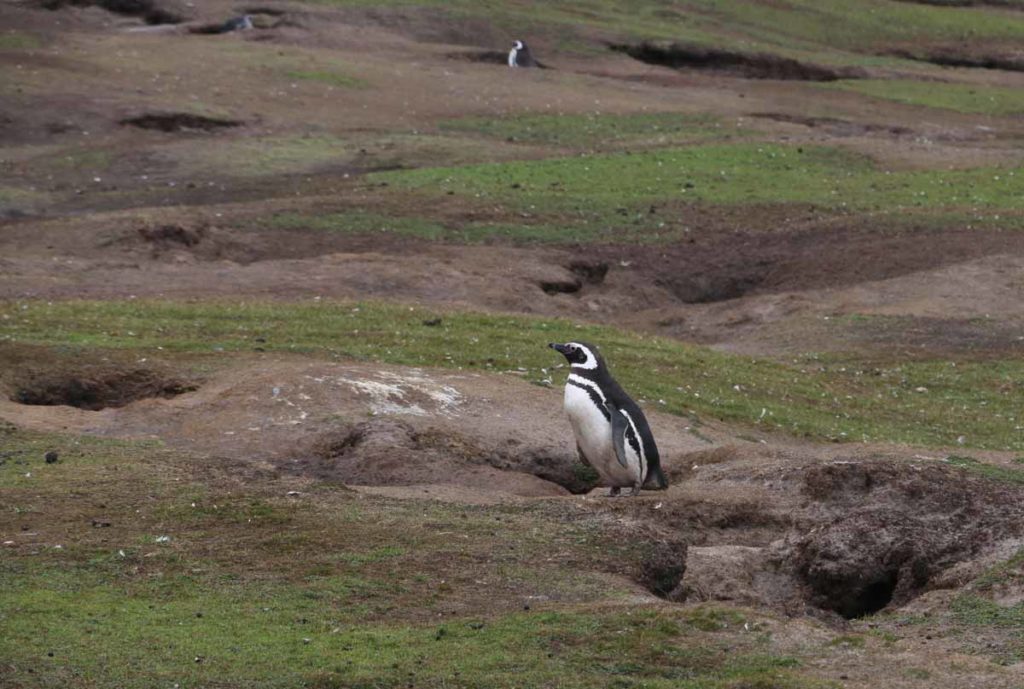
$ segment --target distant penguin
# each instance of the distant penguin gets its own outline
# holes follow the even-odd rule
[[[649,489],[664,489],[669,486],[660,466],[660,458],[654,438],[643,412],[613,378],[596,347],[582,342],[570,342],[565,344],[552,343],[548,346],[560,353],[570,362],[570,372],[565,386],[564,407],[573,429],[581,461],[593,467],[600,476],[600,485],[610,487],[609,496],[618,496],[622,487],[631,487],[631,495],[637,495],[642,487]]]
[[[244,15],[229,19],[222,24],[220,32],[225,33],[236,31],[247,30],[253,29],[252,15]]]
[[[522,41],[516,39],[508,56],[508,66],[513,68],[518,67],[538,67],[539,65],[534,59],[527,45]]]

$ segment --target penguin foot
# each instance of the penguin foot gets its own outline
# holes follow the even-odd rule
[[[616,486],[615,487],[611,487],[607,496],[608,497],[619,497],[620,493],[620,487]]]
[[[634,485],[629,495],[632,497],[635,497],[639,495],[641,490],[641,485],[639,484],[635,484],[637,485]]]

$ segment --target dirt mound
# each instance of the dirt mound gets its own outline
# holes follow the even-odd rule
[[[795,614],[820,611],[852,620],[891,607],[904,605],[924,592],[943,584],[942,574],[1024,535],[1024,489],[975,476],[939,462],[909,462],[877,459],[819,462],[788,471],[773,482],[773,491],[784,490],[792,503],[777,493],[774,502],[753,500],[671,505],[667,518],[682,535],[698,541],[690,551],[686,577],[672,595],[674,599],[725,600],[772,606]],[[718,517],[708,511],[715,505]]]
[[[912,466],[878,463],[835,463],[809,469],[805,477],[805,491],[824,511],[815,528],[794,542],[790,557],[803,584],[809,589],[811,603],[849,618],[871,614],[891,604],[902,605],[925,590],[938,573],[1024,531],[1023,490],[976,478],[956,469],[935,464]]]
[[[613,44],[609,46],[612,50],[624,53],[644,63],[679,69],[683,68],[726,72],[747,78],[812,81],[833,81],[841,79],[863,78],[867,75],[861,70],[853,68],[832,68],[765,53],[745,53],[707,47],[675,43],[666,45],[645,42],[638,44]]]
[[[120,235],[113,243],[118,243],[127,248],[141,248],[148,251],[151,258],[156,259],[216,261],[227,260],[242,264],[249,264],[274,255],[273,251],[257,236],[244,236],[226,229],[212,227],[204,224],[191,225],[175,224],[163,224],[151,226],[138,227],[135,231]]]
[[[756,289],[764,280],[767,271],[763,261],[761,266],[754,265],[748,266],[748,270],[733,274],[706,274],[702,275],[674,274],[662,277],[656,280],[656,284],[666,289],[683,303],[712,303],[739,298]]]
[[[43,0],[41,4],[45,9],[56,10],[66,6],[86,7],[97,6],[117,14],[142,18],[148,24],[154,25],[163,24],[178,24],[185,20],[185,15],[179,8],[167,6],[155,0]]]
[[[521,459],[512,451],[499,458],[492,457],[476,443],[458,434],[436,428],[418,430],[409,422],[395,418],[380,418],[340,430],[328,432],[315,440],[310,447],[280,464],[283,470],[311,475],[320,480],[353,485],[390,486],[456,483],[473,487],[498,486],[510,487],[512,493],[528,496],[559,495],[565,492],[547,479],[560,478],[573,482],[573,476],[562,468],[572,466],[566,458],[538,458],[528,453]],[[502,464],[501,469],[496,469],[491,462]]]
[[[609,263],[602,261],[590,261],[581,259],[571,261],[567,267],[573,273],[585,284],[599,285],[603,283],[608,272],[609,268]]]
[[[97,366],[69,372],[31,374],[16,384],[11,399],[19,404],[49,406],[65,405],[92,411],[113,407],[122,407],[134,401],[149,398],[169,398],[197,389],[197,385],[156,371],[144,369],[118,370]]]
[[[238,127],[244,124],[242,121],[229,119],[207,117],[190,113],[147,113],[123,119],[119,123],[124,126],[131,126],[136,128],[166,132],[197,131],[208,132],[226,128]]]
[[[198,245],[208,234],[207,228],[201,227],[194,229],[173,225],[162,225],[151,228],[139,228],[138,233],[141,238],[148,243],[156,245],[179,245],[190,247]]]

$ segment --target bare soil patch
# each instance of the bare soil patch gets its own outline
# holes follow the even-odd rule
[[[765,53],[745,53],[707,47],[675,43],[668,45],[662,45],[644,42],[639,44],[613,44],[609,46],[612,50],[624,53],[644,63],[679,69],[695,69],[729,73],[748,78],[759,79],[814,81],[832,81],[843,79],[865,78],[866,72],[856,68],[832,68]]]
[[[772,232],[742,230],[694,233],[692,239],[665,246],[643,247],[621,245],[588,247],[588,255],[596,259],[630,261],[630,270],[644,273],[682,303],[704,303],[735,299],[745,295],[812,290],[872,282],[997,254],[1024,255],[1024,237],[1020,233],[976,228],[967,233],[958,227],[939,229],[902,220],[898,227],[880,220],[869,222],[857,217],[818,219],[812,209],[793,208]],[[922,244],[930,247],[930,251],[920,251]]]

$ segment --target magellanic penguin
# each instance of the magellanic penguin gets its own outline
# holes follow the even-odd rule
[[[533,58],[528,46],[522,41],[516,39],[508,56],[508,66],[513,68],[518,67],[537,67],[538,63]]]
[[[593,467],[600,476],[600,485],[610,486],[609,496],[617,496],[622,487],[632,487],[631,495],[637,495],[642,487],[649,489],[666,489],[668,484],[660,465],[659,453],[652,433],[643,412],[613,378],[596,347],[582,342],[569,342],[564,344],[550,343],[550,347],[562,354],[570,364],[570,372],[565,386],[564,407],[573,429],[581,461]]]
[[[235,31],[251,30],[254,27],[251,15],[244,15],[229,19],[222,24],[220,28],[220,33],[227,33]]]

